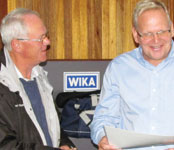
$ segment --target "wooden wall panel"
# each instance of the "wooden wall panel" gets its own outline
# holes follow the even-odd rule
[[[7,0],[0,0],[0,23],[2,19],[7,13]],[[3,45],[2,46],[1,36],[0,38],[0,51],[2,49]]]
[[[64,19],[65,17],[64,22],[64,28],[65,28],[64,32],[65,30],[64,34],[66,35],[64,35],[65,39],[65,57],[63,58],[68,59],[72,59],[72,12],[71,14],[72,10],[72,1],[70,0],[64,0]]]
[[[109,30],[109,1],[104,0],[102,4],[102,46],[101,53],[102,51],[102,56],[104,59],[109,57],[109,33],[110,35]]]
[[[121,53],[126,52],[136,47],[135,46],[132,36],[131,30],[132,26],[132,14],[135,4],[140,0],[8,0],[8,12],[18,7],[23,7],[35,10],[39,12],[46,25],[48,29],[51,42],[51,46],[50,50],[48,54],[49,59],[70,60],[99,60],[112,59]],[[162,0],[168,8],[171,15],[172,20],[174,20],[174,0]]]
[[[90,41],[92,42],[87,44],[89,45],[93,43],[94,43],[95,46],[93,50],[92,48],[92,51],[93,57],[89,56],[90,59],[101,59],[102,57],[102,5],[101,0],[95,0],[94,9],[93,7],[94,11],[94,23],[93,21],[94,27],[94,33],[90,33],[90,34],[94,34],[94,41]],[[88,41],[89,39],[91,37],[88,37]],[[88,17],[90,17],[89,15]],[[88,34],[89,36],[89,33]]]
[[[117,24],[116,14],[117,10],[116,7],[117,9],[117,4],[115,0],[110,0],[109,3],[109,54],[108,58],[113,58],[113,56],[116,56],[116,40],[117,34],[116,30]]]

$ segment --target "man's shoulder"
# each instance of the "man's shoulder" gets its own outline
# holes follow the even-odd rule
[[[10,89],[6,86],[1,83],[0,84],[0,105],[4,104],[7,105],[14,106],[15,105],[17,101],[14,99],[21,99],[19,95],[19,92],[14,92],[10,91]]]
[[[10,94],[11,92],[11,94],[15,92],[10,91],[10,89],[6,86],[0,82],[0,96],[3,94]]]
[[[130,51],[123,53],[114,58],[111,62],[114,63],[121,63],[126,61],[126,62],[130,60],[130,59],[133,60],[131,59],[136,59],[138,55],[138,48],[137,48],[135,49],[134,49]]]

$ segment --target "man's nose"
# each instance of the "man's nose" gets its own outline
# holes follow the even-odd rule
[[[158,42],[160,38],[158,34],[156,33],[153,34],[153,39],[155,42],[156,44]]]
[[[50,45],[50,41],[48,37],[45,37],[43,40],[43,44],[46,45]]]

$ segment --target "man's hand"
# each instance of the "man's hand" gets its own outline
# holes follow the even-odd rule
[[[58,147],[62,150],[77,150],[77,148],[70,148],[69,146],[65,145]]]
[[[121,150],[121,149],[114,147],[116,146],[109,145],[108,140],[105,135],[100,141],[98,145],[99,149],[97,150]]]

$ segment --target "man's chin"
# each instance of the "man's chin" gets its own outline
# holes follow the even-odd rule
[[[46,65],[47,61],[47,59],[44,60],[39,63],[39,65],[44,66]]]

